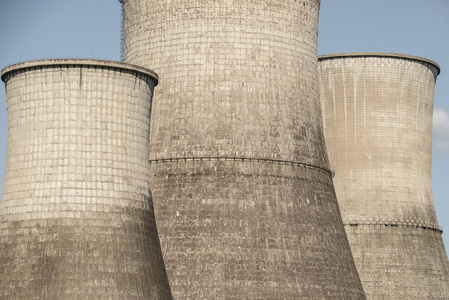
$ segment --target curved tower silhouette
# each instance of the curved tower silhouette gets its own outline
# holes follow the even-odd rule
[[[378,299],[449,299],[449,266],[434,208],[431,187],[431,154],[433,101],[435,81],[440,70],[437,64],[427,59],[406,55],[383,53],[350,53],[319,56],[319,67],[322,110],[326,141],[331,167],[335,169],[334,184],[351,247],[367,298]]]
[[[105,61],[68,59],[35,61],[12,65],[2,70],[1,77],[6,85],[8,121],[8,143],[5,180],[0,208],[0,299],[172,299],[165,270],[156,229],[149,185],[149,119],[153,89],[157,82],[156,73],[140,67]]]
[[[324,143],[317,80],[317,29],[320,0],[282,1],[185,1],[124,0],[125,29],[125,62],[153,68],[161,77],[153,104],[150,139],[151,180],[157,222],[168,275],[174,297],[180,299],[306,299],[330,297],[345,299],[361,299],[364,295],[347,240],[335,196]]]

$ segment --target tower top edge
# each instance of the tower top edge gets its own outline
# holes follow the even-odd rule
[[[439,65],[435,62],[429,59],[417,56],[410,55],[404,54],[393,53],[373,52],[355,52],[351,53],[345,53],[327,54],[318,56],[318,61],[323,61],[323,60],[343,58],[354,57],[379,57],[392,58],[407,59],[416,61],[423,62],[430,64],[436,67],[439,75],[441,69]]]
[[[7,74],[14,71],[22,69],[31,68],[43,68],[53,66],[76,66],[80,67],[84,66],[89,67],[95,67],[114,68],[124,70],[133,71],[151,77],[155,82],[155,86],[158,82],[158,75],[153,71],[140,66],[114,61],[103,60],[87,59],[45,59],[43,60],[36,60],[18,63],[5,67],[1,72],[1,80],[4,81]]]

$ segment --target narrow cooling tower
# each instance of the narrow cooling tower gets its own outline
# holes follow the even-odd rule
[[[0,299],[171,299],[155,223],[149,184],[149,119],[153,89],[157,82],[156,74],[144,68],[112,62],[89,60],[45,60],[17,64],[3,69],[1,76],[6,85],[8,121],[8,143],[5,180],[0,208]]]
[[[365,298],[345,234],[334,191],[324,143],[317,80],[317,31],[320,0],[280,1],[276,0],[250,1],[124,0],[125,32],[125,62],[154,67],[162,78],[154,102],[150,145],[151,175],[156,217],[168,274],[174,297],[178,299],[320,299],[324,298],[355,299]]]
[[[368,299],[449,299],[449,266],[434,209],[431,187],[431,153],[433,101],[435,81],[440,67],[430,60],[406,55],[378,53],[352,53],[321,56],[319,62],[321,98],[326,141],[331,167],[335,169],[334,183],[343,219],[357,267]]]

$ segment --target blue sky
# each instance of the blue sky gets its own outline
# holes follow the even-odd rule
[[[439,64],[442,71],[437,80],[435,95],[435,103],[432,174],[432,183],[434,199],[439,223],[448,232],[443,234],[447,252],[449,244],[449,91],[449,0],[322,0],[321,5],[319,37],[319,54],[350,52],[392,52],[420,56],[433,60]],[[120,60],[120,3],[116,0],[0,0],[0,68],[22,61],[47,58],[89,58],[115,60]],[[6,110],[4,85],[0,82],[0,190],[3,185],[7,137]]]

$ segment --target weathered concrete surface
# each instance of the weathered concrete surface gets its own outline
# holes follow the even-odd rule
[[[447,256],[442,241],[440,232],[421,229],[414,227],[400,227],[380,225],[346,226],[346,230],[363,285],[368,299],[413,299],[417,300],[426,299],[448,299],[448,273]]]
[[[124,5],[125,29],[125,62],[153,68],[161,77],[153,103],[150,151],[152,185],[156,216],[169,278],[175,299],[360,299],[364,296],[339,213],[329,170],[322,129],[317,77],[317,33],[319,0],[281,1],[198,1],[182,0],[160,1],[125,0]]]
[[[326,141],[331,166],[335,171],[334,185],[353,253],[368,299],[449,299],[449,265],[435,214],[431,188],[431,149],[433,100],[435,81],[439,71],[438,65],[426,59],[407,55],[376,53],[352,53],[321,56],[319,61],[321,99]]]
[[[171,299],[155,223],[149,184],[149,120],[152,95],[158,76],[144,68],[112,62],[88,60],[46,60],[17,64],[3,70],[2,77],[6,84],[8,123],[8,142],[5,180],[0,208],[0,299]]]

